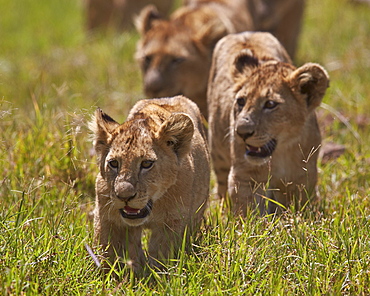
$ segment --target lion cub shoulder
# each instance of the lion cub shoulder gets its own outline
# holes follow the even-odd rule
[[[310,198],[315,196],[315,187],[317,180],[317,169],[316,165],[321,138],[314,109],[320,104],[330,81],[325,70],[319,64],[309,63],[297,68],[290,63],[290,58],[277,40],[268,33],[247,33],[225,36],[216,46],[210,76],[208,93],[209,115],[209,137],[211,154],[217,178],[219,195],[224,195],[228,191],[236,211],[245,211],[247,206],[257,202],[261,211],[266,211],[264,197],[271,201],[269,211],[274,211],[277,203],[287,207],[294,200],[302,205]]]
[[[153,264],[169,258],[172,250],[176,250],[183,237],[186,227],[189,234],[195,230],[201,219],[207,204],[209,188],[209,157],[200,112],[196,105],[185,97],[178,97],[139,101],[131,110],[125,123],[120,124],[98,109],[90,126],[94,134],[94,145],[97,155],[100,171],[96,180],[95,237],[106,250],[109,258],[113,261],[118,257],[128,256],[135,272],[141,270],[146,261],[141,245],[142,230],[148,228],[152,232],[149,243],[148,252]]]

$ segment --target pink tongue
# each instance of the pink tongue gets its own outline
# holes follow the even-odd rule
[[[128,206],[125,206],[124,209],[126,213],[131,214],[135,214],[139,212],[139,209],[135,209]]]

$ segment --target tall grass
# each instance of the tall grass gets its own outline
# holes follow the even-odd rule
[[[140,73],[133,57],[138,36],[135,32],[103,36],[87,34],[84,29],[83,5],[81,1],[69,0],[60,1],[0,0],[2,11],[0,19],[0,278],[0,293],[7,295],[72,295],[77,294],[178,295],[195,294],[214,295],[370,295],[370,135],[369,131],[370,89],[367,83],[370,79],[370,8],[354,5],[345,0],[309,0],[296,65],[317,61],[329,70],[331,85],[324,100],[326,107],[320,109],[320,119],[325,141],[333,141],[346,146],[346,153],[336,160],[319,166],[320,173],[318,187],[320,198],[318,205],[310,205],[303,214],[292,210],[279,217],[257,217],[250,213],[243,220],[229,213],[227,204],[213,201],[200,234],[195,238],[191,252],[183,252],[168,264],[168,270],[162,273],[153,272],[143,279],[136,279],[129,273],[121,283],[100,274],[85,246],[94,246],[92,239],[92,211],[94,200],[94,184],[97,167],[92,152],[86,123],[97,105],[122,122],[133,103],[142,97]]]

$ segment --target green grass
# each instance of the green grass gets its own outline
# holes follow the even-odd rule
[[[96,107],[100,107],[122,123],[134,102],[143,97],[140,74],[133,57],[138,37],[134,31],[120,35],[90,36],[85,32],[82,1],[68,0],[62,1],[0,0],[3,13],[0,19],[0,277],[0,295],[99,295],[103,294],[136,295],[370,295],[370,130],[369,125],[370,99],[370,8],[352,5],[347,0],[309,0],[297,58],[297,66],[307,62],[318,62],[328,69],[331,79],[331,85],[324,100],[335,112],[326,107],[320,110],[325,141],[333,141],[346,146],[346,153],[335,161],[319,165],[320,173],[318,187],[321,199],[319,205],[310,205],[303,214],[292,211],[280,217],[257,217],[250,214],[244,219],[232,216],[225,204],[213,203],[200,234],[195,240],[191,252],[180,252],[179,257],[170,262],[165,273],[152,273],[142,280],[128,275],[122,284],[100,275],[84,245],[93,247],[91,210],[94,204],[94,181],[97,171],[86,123]],[[367,121],[358,121],[364,114]]]

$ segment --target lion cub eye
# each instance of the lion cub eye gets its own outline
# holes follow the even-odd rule
[[[237,103],[239,107],[244,107],[246,102],[245,98],[240,97],[236,99]]]
[[[141,168],[146,169],[148,169],[152,167],[154,163],[154,161],[150,160],[144,160],[143,162],[142,160],[141,167]]]
[[[168,140],[167,142],[167,146],[174,146],[175,144],[175,142],[171,140]]]
[[[270,100],[269,100],[265,103],[264,108],[265,109],[274,109],[278,104],[277,102]]]
[[[148,55],[144,57],[144,68],[147,69],[150,65],[152,61],[152,58],[154,58],[150,55]]]
[[[108,161],[108,165],[113,169],[117,169],[119,166],[119,162],[117,160],[113,159]]]
[[[185,61],[185,58],[181,57],[174,57],[171,62],[173,65],[176,65],[181,63]]]

